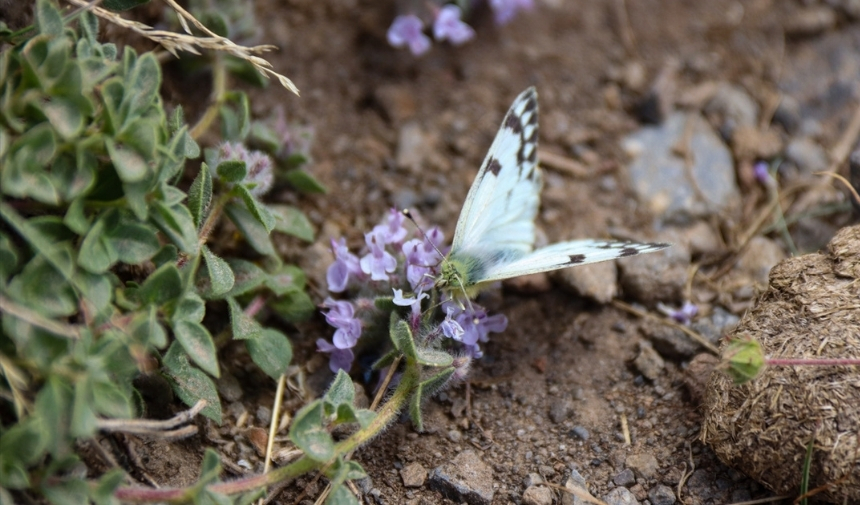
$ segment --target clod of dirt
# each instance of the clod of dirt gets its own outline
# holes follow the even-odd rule
[[[809,478],[809,490],[830,484],[818,497],[828,501],[856,503],[860,500],[860,421],[860,375],[855,367],[786,366],[766,368],[759,377],[742,386],[733,386],[730,377],[718,372],[713,374],[708,386],[705,418],[701,439],[710,445],[721,460],[756,479],[778,494],[798,494],[808,445],[814,443]],[[860,226],[842,229],[831,241],[826,254],[811,254],[783,261],[772,269],[768,288],[741,321],[732,336],[749,335],[758,340],[768,358],[837,358],[856,357],[860,346],[860,312],[857,301],[860,296]]]

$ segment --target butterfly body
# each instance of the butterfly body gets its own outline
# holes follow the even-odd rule
[[[644,243],[591,239],[562,242],[535,249],[535,221],[539,209],[542,180],[537,158],[538,122],[537,94],[534,88],[529,88],[518,96],[507,113],[469,192],[459,218],[450,252],[442,264],[437,286],[458,297],[458,293],[471,297],[492,282],[514,277],[625,257],[660,250],[670,245],[662,243]]]

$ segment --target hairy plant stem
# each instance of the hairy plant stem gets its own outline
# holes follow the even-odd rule
[[[275,484],[331,465],[337,457],[343,456],[365,444],[381,433],[396,418],[420,383],[419,365],[415,363],[408,363],[400,383],[367,427],[361,428],[346,439],[335,445],[335,458],[326,462],[320,462],[304,456],[290,464],[267,473],[246,478],[213,484],[206,488],[210,491],[227,495],[250,491]],[[193,495],[198,491],[198,487],[153,489],[147,488],[119,487],[113,496],[123,502],[169,502],[174,503],[190,501]]]
[[[860,359],[856,358],[820,358],[816,359],[802,358],[765,358],[765,364],[769,366],[855,366],[860,365]]]

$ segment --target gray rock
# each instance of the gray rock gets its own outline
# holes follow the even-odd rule
[[[659,465],[655,457],[649,453],[629,455],[625,461],[625,465],[632,470],[639,477],[650,479],[656,476]]]
[[[398,168],[414,171],[420,170],[429,155],[429,150],[434,142],[430,142],[420,125],[411,121],[406,123],[400,128],[395,156],[395,163]]]
[[[739,320],[738,316],[727,311],[719,306],[713,308],[711,315],[707,318],[701,318],[692,324],[691,328],[713,343],[717,343],[722,336],[728,333],[737,326]]]
[[[730,138],[735,128],[743,126],[755,126],[760,112],[759,104],[742,88],[729,83],[723,82],[718,85],[717,91],[705,107],[706,114],[719,117],[721,121],[721,130]]]
[[[434,469],[430,475],[429,487],[441,493],[455,502],[466,502],[472,505],[491,505],[494,493],[493,484],[493,470],[474,451],[466,450],[457,455],[453,460]]]
[[[636,483],[634,472],[630,469],[625,467],[625,469],[613,477],[613,481],[617,486],[628,487]]]
[[[707,122],[699,114],[675,112],[671,115],[663,125],[644,127],[628,136],[622,141],[622,147],[633,160],[628,167],[633,189],[639,201],[665,221],[684,223],[698,217],[705,217],[715,213],[737,211],[740,199],[731,152]],[[686,159],[677,153],[678,146],[684,146],[689,154]]]
[[[645,321],[641,326],[643,334],[652,344],[655,350],[662,356],[671,360],[682,360],[687,359],[695,355],[700,350],[700,346],[681,330],[655,321]]]
[[[736,263],[738,269],[742,271],[754,279],[758,284],[766,284],[770,270],[774,266],[780,261],[787,257],[786,253],[776,242],[761,236],[755,236],[750,241],[747,247],[741,254]]]
[[[637,370],[645,377],[652,381],[657,379],[662,372],[665,366],[664,361],[649,341],[639,341],[639,353],[633,363]]]
[[[625,487],[616,487],[601,498],[609,505],[638,505],[639,503],[634,494]]]
[[[558,424],[568,419],[573,409],[572,401],[568,398],[563,398],[558,401],[552,402],[549,412],[549,418],[553,423]]]
[[[553,494],[551,489],[545,486],[529,486],[522,495],[523,502],[527,505],[552,505],[553,499]]]
[[[590,435],[589,431],[585,427],[581,426],[574,426],[571,430],[571,434],[579,438],[584,441],[586,441],[589,439]]]
[[[525,487],[531,487],[543,483],[544,481],[540,474],[536,473],[529,473],[525,479],[523,483]]]
[[[676,501],[675,495],[672,489],[665,485],[657,485],[648,492],[648,498],[652,505],[673,505]]]
[[[620,284],[626,296],[640,301],[647,304],[662,300],[681,300],[686,282],[691,258],[689,250],[684,243],[674,243],[671,247],[655,253],[625,259],[618,262],[618,266],[620,274]]]
[[[556,276],[563,286],[579,296],[589,298],[602,304],[608,303],[618,295],[617,272],[617,266],[615,262],[607,261],[599,263],[582,266],[578,268],[569,268],[557,271]]]
[[[575,492],[583,492],[588,493],[586,479],[575,469],[571,469],[571,475],[565,483],[565,488],[572,490]],[[562,505],[585,505],[590,503],[579,496],[575,494],[566,492],[562,494]]]
[[[419,463],[415,462],[408,465],[400,470],[401,477],[403,481],[404,486],[408,488],[413,487],[421,487],[424,483],[428,474],[427,470]]]
[[[805,137],[797,138],[791,140],[786,148],[785,154],[787,159],[796,165],[801,172],[808,174],[827,170],[829,163],[828,157],[826,152],[820,144],[809,138]]]

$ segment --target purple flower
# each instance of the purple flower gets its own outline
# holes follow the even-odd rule
[[[677,322],[684,325],[689,325],[692,320],[698,313],[698,307],[689,301],[684,303],[682,307],[676,310],[662,304],[658,304],[658,309],[665,314]]]
[[[454,45],[459,45],[466,42],[474,37],[475,33],[473,29],[467,24],[461,21],[461,11],[459,7],[453,4],[449,4],[442,7],[439,11],[433,25],[433,31],[434,37],[438,42],[447,39]]]
[[[444,335],[447,337],[457,341],[461,341],[465,331],[459,323],[451,317],[455,310],[454,308],[449,306],[447,310],[447,314],[440,327]]]
[[[460,340],[466,347],[476,346],[478,342],[487,342],[489,332],[501,332],[505,330],[508,322],[506,317],[501,314],[489,316],[485,309],[473,303],[462,310],[454,301],[448,301],[443,304],[443,308],[453,317],[463,330]],[[476,347],[475,352],[480,352]]]
[[[408,298],[403,296],[402,290],[398,289],[393,289],[394,296],[393,301],[394,304],[400,306],[411,306],[411,322],[413,327],[417,327],[420,318],[421,310],[421,300],[430,296],[425,293],[418,292],[416,298]]]
[[[378,234],[382,239],[384,244],[400,244],[406,236],[408,232],[402,225],[405,218],[404,214],[393,208],[391,208],[386,223],[378,225],[373,228],[372,233]]]
[[[388,274],[395,271],[397,264],[396,259],[383,248],[384,240],[379,233],[370,232],[365,235],[366,243],[371,252],[364,256],[360,260],[360,266],[362,271],[366,274],[370,274],[373,281],[389,281]]]
[[[759,161],[754,164],[754,176],[757,181],[761,184],[765,186],[770,186],[774,181],[768,170],[769,168],[767,162]]]
[[[531,10],[534,5],[533,0],[490,0],[490,5],[493,10],[496,24],[502,25],[506,24],[512,20],[520,10]]]
[[[423,32],[423,23],[418,17],[413,14],[396,16],[387,33],[387,38],[390,45],[394,47],[399,47],[408,46],[413,55],[418,56],[429,50],[431,43],[430,39]]]
[[[332,238],[332,250],[335,256],[335,262],[330,265],[327,271],[326,278],[329,292],[342,293],[347,287],[350,275],[356,276],[360,278],[364,275],[362,271],[358,257],[349,252],[344,238],[340,238],[337,242]]]
[[[331,371],[335,373],[342,369],[348,372],[354,360],[354,355],[352,349],[339,349],[328,342],[324,339],[318,339],[316,342],[318,351],[330,354],[329,366]]]
[[[354,317],[354,308],[352,304],[346,301],[337,301],[330,298],[327,298],[322,305],[330,310],[325,314],[326,320],[330,325],[336,328],[332,341],[335,347],[339,349],[348,349],[354,347],[358,339],[361,335],[361,321]]]

